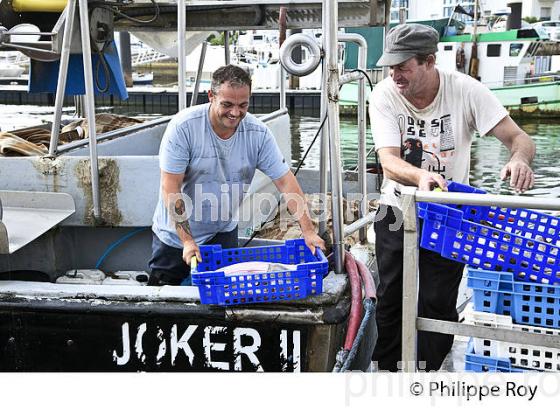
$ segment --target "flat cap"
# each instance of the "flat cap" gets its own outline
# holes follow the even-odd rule
[[[439,39],[439,34],[434,28],[421,24],[412,23],[398,25],[390,29],[385,39],[385,45],[383,54],[377,63],[377,66],[391,66],[400,64],[409,59],[417,55],[435,54],[437,50],[437,46]]]

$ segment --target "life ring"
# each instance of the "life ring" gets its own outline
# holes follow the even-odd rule
[[[312,73],[319,65],[321,58],[321,50],[314,38],[306,34],[298,33],[287,38],[280,48],[280,61],[282,65],[288,73],[301,77]],[[292,53],[294,48],[299,46],[306,47],[309,51],[310,57],[304,63],[296,63],[292,58]]]

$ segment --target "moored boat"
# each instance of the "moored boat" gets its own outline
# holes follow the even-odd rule
[[[338,268],[323,279],[321,293],[305,299],[253,305],[226,306],[202,305],[198,288],[192,286],[148,287],[141,283],[151,251],[150,227],[159,189],[159,162],[157,154],[162,135],[170,118],[160,118],[118,130],[100,133],[96,126],[92,71],[84,69],[86,120],[78,132],[82,137],[62,144],[59,133],[66,77],[59,76],[51,138],[38,152],[28,156],[0,158],[0,196],[4,210],[0,228],[0,311],[0,370],[20,371],[331,371],[342,345],[351,308],[347,277]],[[55,29],[52,42],[25,44],[32,58],[40,56],[60,62],[61,70],[66,70],[71,54],[83,56],[84,66],[90,57],[89,42],[80,45],[72,40],[81,34],[89,40],[88,18],[82,18],[79,26],[77,16],[87,17],[87,2],[70,2]],[[281,109],[262,116],[261,120],[271,129],[287,162],[292,161],[288,111],[283,104]],[[274,192],[275,188],[263,174],[256,172],[244,204],[249,208],[244,228],[258,226],[267,220],[257,218],[251,207],[254,193]],[[341,0],[342,8],[371,19],[376,3]],[[363,343],[354,362],[347,368],[365,370],[369,367],[373,342]],[[201,1],[204,10],[215,24],[231,24],[223,19],[219,3]],[[341,199],[343,178],[334,166],[330,192]],[[248,2],[239,12],[248,22],[257,10]],[[314,13],[321,10],[321,2],[298,3],[297,11],[308,6]],[[315,171],[313,179],[308,172],[303,174],[306,182],[316,189],[319,179]],[[359,191],[354,173],[343,189]],[[343,244],[338,242],[335,260],[344,261]],[[104,15],[95,27],[113,22],[113,16]],[[282,2],[268,2],[265,10],[278,9]],[[151,1],[143,5],[148,16],[154,11]],[[68,17],[74,20],[74,32],[62,33],[70,25]],[[176,4],[165,16],[171,20],[177,11]],[[278,244],[254,239],[252,245]],[[308,20],[316,24],[317,15]]]

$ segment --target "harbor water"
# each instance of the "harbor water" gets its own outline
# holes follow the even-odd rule
[[[520,127],[535,140],[537,152],[533,165],[535,173],[535,187],[524,194],[531,196],[560,198],[560,164],[558,160],[560,156],[560,123],[535,121],[529,122],[519,122]],[[509,158],[509,151],[496,138],[475,136],[473,140],[471,155],[471,161],[470,184],[483,189],[492,194],[515,195],[514,190],[510,188],[508,182],[501,181],[499,176],[501,169],[507,162]],[[320,124],[319,117],[293,115],[292,120],[292,165],[296,166],[308,148],[315,135]],[[341,152],[343,168],[347,170],[354,170],[357,165],[357,156],[358,140],[356,120],[349,118],[341,118]],[[318,168],[319,164],[319,152],[320,138],[318,138],[305,161],[303,167]],[[368,120],[367,150],[370,150],[373,144]],[[370,154],[367,162],[375,162],[374,154]]]
[[[533,196],[559,198],[560,194],[560,137],[560,123],[536,121],[518,123],[535,141],[537,148],[537,154],[533,164],[536,182],[534,188],[528,191],[525,195]],[[484,189],[493,194],[515,194],[506,182],[501,181],[499,177],[500,171],[509,158],[509,152],[496,138],[476,136],[472,142],[470,184]],[[5,105],[0,105],[1,114],[0,121],[0,130],[7,131],[41,124],[52,120],[52,107]],[[291,114],[292,154],[292,165],[297,166],[313,140],[320,125],[320,120],[318,116],[296,114]],[[357,165],[357,119],[345,116],[340,122],[341,128],[341,145],[342,165],[345,170],[354,170]],[[303,168],[319,168],[319,158],[320,137],[318,137],[303,164]],[[367,150],[371,150],[373,143],[368,120]],[[73,114],[73,108],[66,108],[62,118],[71,119]],[[100,107],[98,111],[114,112],[110,107]],[[375,162],[374,154],[370,154],[367,162]],[[158,117],[154,114],[145,115],[133,113],[145,117]]]

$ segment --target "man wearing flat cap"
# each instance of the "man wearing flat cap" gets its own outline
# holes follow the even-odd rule
[[[384,52],[377,65],[390,67],[390,76],[377,84],[370,98],[369,111],[375,145],[383,168],[384,176],[380,206],[374,226],[376,237],[376,253],[380,278],[378,293],[377,322],[379,336],[373,357],[380,370],[397,371],[401,360],[403,237],[400,192],[402,186],[416,186],[420,190],[431,190],[437,187],[446,190],[447,180],[469,184],[470,149],[473,133],[478,132],[481,136],[492,135],[500,140],[509,150],[512,155],[501,171],[501,179],[510,179],[510,184],[518,193],[530,188],[534,185],[534,177],[530,166],[535,153],[535,145],[528,135],[518,127],[488,88],[473,78],[458,72],[448,72],[435,67],[439,34],[434,28],[418,24],[404,24],[391,28],[386,37]],[[458,319],[456,308],[458,290],[464,266],[421,248],[419,260],[419,289],[418,314],[422,317],[453,321]],[[453,335],[419,332],[418,343],[418,369],[437,370],[452,347]]]

